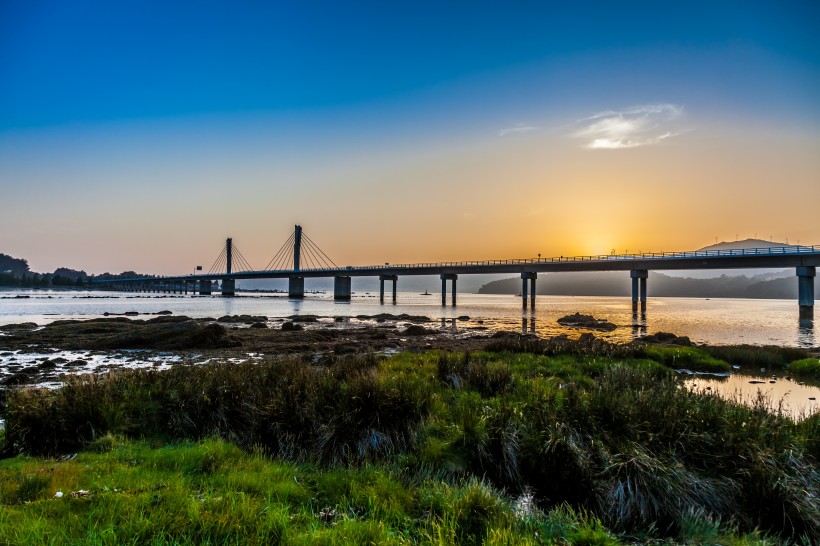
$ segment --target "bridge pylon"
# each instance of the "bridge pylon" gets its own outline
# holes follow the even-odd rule
[[[234,278],[230,278],[226,277],[221,280],[221,292],[223,297],[231,297],[235,296],[235,286],[236,282]],[[233,251],[232,238],[227,238],[225,247],[226,253],[226,275],[231,275],[232,271]]]

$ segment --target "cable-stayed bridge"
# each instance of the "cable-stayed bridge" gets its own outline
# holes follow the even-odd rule
[[[304,282],[306,278],[334,277],[334,299],[343,301],[351,298],[352,277],[378,277],[380,281],[380,302],[385,300],[385,280],[392,283],[392,302],[396,303],[398,278],[407,275],[438,275],[441,280],[441,303],[446,306],[449,280],[452,306],[457,304],[457,276],[471,274],[514,273],[522,277],[522,307],[534,306],[538,273],[592,271],[628,271],[632,280],[632,297],[633,309],[646,306],[648,271],[653,270],[680,270],[794,268],[798,281],[798,301],[801,317],[812,317],[814,305],[814,280],[820,260],[820,245],[796,245],[728,250],[715,250],[586,256],[469,261],[355,266],[339,266],[297,226],[264,269],[255,270],[229,237],[207,273],[176,276],[124,278],[100,280],[94,282],[115,290],[175,292],[211,295],[214,281],[219,281],[221,294],[226,297],[235,295],[237,280],[287,278],[289,298],[304,298]]]

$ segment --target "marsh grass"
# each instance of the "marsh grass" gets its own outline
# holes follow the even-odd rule
[[[384,360],[374,357],[334,358],[321,367],[296,359],[251,364],[183,366],[167,371],[132,371],[100,377],[80,376],[54,392],[22,388],[8,394],[6,441],[17,452],[42,455],[81,451],[76,460],[57,464],[24,457],[0,463],[0,502],[14,511],[0,516],[23,534],[47,527],[48,517],[26,506],[61,507],[52,497],[57,488],[87,488],[108,499],[104,507],[92,499],[76,498],[71,513],[55,512],[69,530],[93,519],[98,541],[182,542],[518,544],[554,541],[589,544],[614,544],[619,536],[655,540],[747,541],[769,536],[781,541],[820,541],[820,477],[817,466],[818,416],[796,423],[769,408],[763,399],[751,408],[684,388],[668,364],[682,359],[717,366],[712,356],[690,347],[630,348],[630,357],[621,357],[622,347],[595,354],[589,342],[576,341],[568,353],[538,351],[402,354]],[[524,516],[516,513],[511,499],[528,492],[535,508]],[[66,471],[37,473],[52,466]],[[96,478],[90,478],[83,469],[92,467]],[[127,498],[113,489],[130,491]]]
[[[768,346],[737,345],[735,346],[705,346],[701,349],[714,357],[739,366],[755,368],[778,369],[785,369],[789,363],[808,357],[808,352],[804,349],[790,347]]]
[[[790,363],[787,368],[790,373],[798,377],[814,379],[815,380],[820,380],[820,359],[816,358],[804,358]]]
[[[637,355],[654,360],[674,369],[689,369],[693,371],[713,373],[724,373],[732,371],[730,364],[712,356],[702,348],[696,347],[685,347],[654,345],[646,345],[638,350]]]

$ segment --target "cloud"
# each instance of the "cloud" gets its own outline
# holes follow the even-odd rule
[[[683,117],[683,107],[671,104],[655,104],[639,106],[618,111],[608,111],[597,113],[592,116],[579,120],[576,124],[579,128],[571,134],[572,137],[586,140],[585,147],[592,149],[623,149],[655,144],[681,133],[675,127],[677,120]]]
[[[499,136],[503,137],[508,135],[523,134],[539,130],[539,128],[534,126],[526,125],[516,125],[516,126],[508,128],[503,129],[499,131]]]

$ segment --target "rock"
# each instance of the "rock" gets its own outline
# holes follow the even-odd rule
[[[647,343],[669,344],[683,346],[692,346],[691,340],[686,336],[676,336],[675,334],[666,332],[657,332],[657,333],[645,336],[641,340]]]
[[[168,310],[164,310],[153,314],[158,315],[169,315],[173,314],[172,311]]]
[[[11,324],[0,326],[0,331],[6,331],[29,330],[34,329],[38,327],[37,323],[29,322],[23,322],[25,323]]]
[[[267,329],[268,327],[266,323],[264,322],[253,322],[255,323],[251,324],[250,328],[261,329]]]
[[[305,315],[303,316],[296,315],[289,317],[295,323],[313,323],[318,322],[318,317],[311,315]]]
[[[219,317],[216,322],[225,323],[252,324],[256,322],[266,322],[268,318],[265,316],[237,315],[227,315],[225,316]]]
[[[430,330],[419,325],[414,324],[409,326],[401,332],[401,334],[411,336],[417,336],[431,334],[435,332]]]
[[[461,316],[459,316],[458,319],[460,321],[469,321],[470,319],[470,317],[465,315]]]
[[[146,320],[145,323],[152,324],[163,324],[179,322],[183,322],[191,319],[185,316],[166,316],[162,315],[164,316],[159,316]]]
[[[135,311],[128,311],[124,313],[124,316],[138,316],[139,314],[139,312]]]
[[[147,321],[143,322],[137,321],[130,324],[121,332],[102,339],[97,342],[98,347],[110,349],[136,349],[140,348],[163,349],[213,348],[230,347],[240,345],[239,341],[229,337],[224,327],[215,323],[203,325],[191,319],[181,321],[155,322]]]
[[[284,322],[281,327],[282,332],[283,331],[299,331],[303,330],[303,326],[300,324],[294,324],[293,322],[287,321],[289,322]]]
[[[558,319],[557,322],[564,326],[577,327],[608,331],[616,329],[616,325],[603,319],[597,319],[590,315],[583,315],[576,312],[575,314],[566,316]]]
[[[358,352],[358,348],[357,345],[348,343],[349,344],[339,344],[334,347],[334,353],[338,355],[349,354],[354,354]]]

